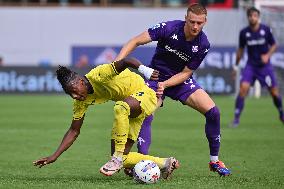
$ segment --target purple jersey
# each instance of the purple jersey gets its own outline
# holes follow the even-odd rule
[[[150,36],[153,41],[158,41],[155,53],[152,59],[151,63],[149,67],[151,67],[159,71],[160,75],[160,81],[166,80],[183,70],[185,66],[192,70],[196,70],[199,66],[209,50],[210,44],[205,34],[202,30],[195,39],[191,41],[186,41],[185,35],[184,31],[185,21],[176,20],[174,21],[170,21],[157,24],[148,30]]]
[[[239,40],[239,47],[244,49],[246,45],[247,49],[248,55],[248,59],[247,63],[253,66],[263,66],[264,64],[261,60],[261,55],[264,54],[268,52],[271,45],[275,44],[275,40],[271,32],[271,30],[268,26],[261,24],[258,30],[256,31],[252,31],[252,30],[249,26],[245,28],[240,31]]]

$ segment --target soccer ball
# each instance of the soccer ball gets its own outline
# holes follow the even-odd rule
[[[155,183],[159,180],[160,176],[160,170],[158,166],[155,162],[148,160],[142,160],[134,166],[133,177],[135,182],[145,184],[151,184]]]

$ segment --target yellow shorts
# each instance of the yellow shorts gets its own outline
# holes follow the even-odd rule
[[[136,99],[140,102],[140,107],[141,105],[142,112],[138,117],[134,118],[129,118],[129,127],[128,138],[134,141],[136,141],[138,137],[141,127],[142,124],[144,120],[147,116],[152,114],[155,110],[156,109],[157,101],[156,93],[146,85],[145,84],[142,88],[130,96]],[[114,133],[116,133],[115,128],[112,129],[112,134],[111,138],[114,139],[115,139],[115,137]]]

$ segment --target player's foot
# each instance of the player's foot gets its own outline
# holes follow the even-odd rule
[[[209,162],[209,165],[210,171],[216,172],[221,176],[225,176],[223,177],[231,175],[231,171],[227,168],[226,168],[225,164],[222,161],[212,162],[213,161]]]
[[[119,158],[113,157],[112,156],[111,160],[110,160],[104,165],[100,168],[100,172],[106,176],[111,176],[120,170],[123,166],[123,162],[118,159]]]
[[[133,168],[124,168],[124,172],[127,176],[132,177],[133,177]]]
[[[162,178],[166,179],[170,178],[170,177],[174,170],[179,168],[180,164],[179,166],[179,161],[173,157],[171,157],[166,160],[166,164],[165,168],[162,168],[161,170],[161,174]]]
[[[238,127],[239,125],[239,120],[240,119],[236,118],[229,124],[229,127],[234,128]]]

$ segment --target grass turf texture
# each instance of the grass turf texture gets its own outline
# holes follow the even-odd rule
[[[31,161],[52,154],[59,144],[70,124],[72,116],[72,100],[67,96],[8,96],[2,95],[0,99],[0,153],[0,188],[114,188],[256,188],[284,188],[284,127],[278,119],[278,114],[270,98],[252,99],[247,99],[240,126],[234,129],[226,127],[232,118],[234,101],[232,97],[214,97],[216,104],[220,107],[221,113],[222,143],[220,157],[232,171],[233,175],[226,178],[221,178],[216,174],[208,171],[208,146],[204,131],[205,120],[203,116],[191,109],[171,100],[166,100],[163,107],[157,113],[153,124],[151,154],[163,157],[174,156],[180,160],[182,166],[174,174],[173,178],[169,181],[162,180],[154,185],[144,185],[136,184],[121,172],[111,177],[105,177],[99,173],[99,168],[109,159],[110,143],[109,143],[113,117],[112,108],[113,102],[90,107],[79,137],[70,149],[66,152],[54,163],[40,169],[33,166]]]

